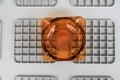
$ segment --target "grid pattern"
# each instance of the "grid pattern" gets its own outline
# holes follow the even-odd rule
[[[114,23],[110,20],[102,19],[86,19],[86,59],[78,61],[74,61],[72,62],[79,64],[77,63],[88,64],[110,64],[114,62],[115,58],[115,27]],[[37,19],[20,19],[19,21],[18,19],[15,25],[15,36],[14,49],[14,53],[15,61],[19,63],[53,63],[51,62],[47,62],[43,61],[42,57],[41,40],[41,23],[40,19],[36,20]]]
[[[74,61],[74,63],[92,64],[110,64],[114,62],[115,58],[115,27],[114,23],[110,20],[104,20],[106,19],[101,20],[95,19],[87,19],[86,22],[86,59],[82,60]]]
[[[79,77],[75,77],[71,80],[112,80],[114,79],[108,76],[77,76]]]
[[[79,6],[82,7],[107,7],[115,5],[114,4],[114,0],[70,0],[71,5],[79,7]]]
[[[42,56],[41,41],[41,21],[40,19],[36,20],[37,19],[29,19],[31,20],[25,19],[20,19],[22,20],[17,20],[16,24],[15,25],[15,34],[14,38],[15,36],[14,49],[15,61],[19,63],[53,63],[49,61],[47,62],[43,61]]]
[[[42,6],[46,7],[55,6],[57,4],[57,0],[16,0],[16,4],[17,6],[26,7],[44,7]]]
[[[14,79],[17,80],[58,80],[54,77],[50,76],[18,76]]]

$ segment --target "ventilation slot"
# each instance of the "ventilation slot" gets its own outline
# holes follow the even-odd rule
[[[58,80],[54,77],[50,76],[18,76],[14,79],[17,80]]]
[[[71,5],[78,7],[109,7],[114,5],[114,0],[70,0]]]
[[[44,7],[42,6],[46,7],[55,6],[57,4],[57,0],[16,0],[16,4],[17,6],[26,7]]]
[[[71,80],[113,80],[111,77],[107,76],[77,76],[79,77],[75,77]]]

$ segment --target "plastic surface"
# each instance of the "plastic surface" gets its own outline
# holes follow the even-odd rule
[[[120,5],[120,1],[118,0],[114,0],[114,5],[112,6],[102,6],[104,7],[98,6],[86,6],[88,7],[80,6],[73,6],[70,1],[71,0],[57,0],[57,4],[56,5],[51,7],[45,6],[25,6],[20,7],[16,5],[16,0],[3,0],[3,2],[0,2],[0,19],[2,23],[1,34],[2,32],[2,39],[1,43],[2,43],[1,47],[2,49],[0,55],[1,56],[0,61],[0,74],[1,80],[14,80],[17,75],[39,75],[39,76],[43,75],[54,76],[59,80],[71,80],[76,76],[106,76],[106,75],[111,77],[115,80],[120,80],[120,73],[119,69],[120,65],[120,53],[119,55],[120,50],[119,48],[120,42],[119,44],[120,38],[120,27],[119,29],[120,21],[120,11],[119,13]],[[45,63],[47,64],[39,63],[35,63],[37,62],[32,63],[26,62],[22,63],[17,63],[15,60],[14,45],[15,41],[15,25],[17,20],[22,19],[20,20],[29,19],[27,20],[36,19],[34,20],[40,19],[46,17],[58,17],[75,16],[81,16],[85,18],[87,21],[87,19],[94,22],[95,21],[94,25],[100,26],[100,25],[104,25],[104,21],[110,22],[109,25],[113,27],[110,27],[105,24],[107,26],[103,28],[98,27],[96,30],[96,27],[92,27],[96,34],[100,29],[100,35],[99,33],[100,37],[102,33],[106,33],[102,35],[110,38],[105,38],[99,37],[94,39],[106,39],[102,41],[106,41],[109,44],[109,42],[115,43],[112,45],[108,45],[107,44],[107,48],[103,51],[99,52],[101,49],[97,51],[93,51],[98,53],[100,53],[95,56],[91,55],[93,61],[88,64],[87,62],[82,63],[82,65],[80,61],[77,65],[75,62],[56,62],[51,64]],[[107,54],[103,56],[102,56],[101,52],[106,53],[106,50],[108,50]],[[105,47],[106,44],[101,44],[98,46]],[[100,61],[108,59],[104,63],[100,62]],[[90,61],[91,61],[91,58],[87,58],[89,62]],[[94,43],[95,47],[99,47],[95,45],[98,43]],[[95,23],[97,19],[98,23]],[[103,23],[99,24],[99,21]],[[92,31],[88,31],[89,34]],[[102,57],[106,57],[103,60]],[[33,60],[37,60],[34,57]],[[108,31],[106,32],[106,27]],[[94,42],[92,38],[92,41],[90,42]],[[108,35],[112,36],[113,37],[108,37],[110,36]],[[91,39],[88,37],[87,37],[87,38]],[[111,50],[112,47],[112,52]],[[113,53],[111,54],[108,53]]]

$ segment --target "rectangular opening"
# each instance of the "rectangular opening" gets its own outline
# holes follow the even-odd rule
[[[57,4],[57,0],[15,0],[16,5],[22,7],[51,7],[56,5]]]
[[[78,7],[109,7],[114,5],[114,0],[70,0],[71,5]]]

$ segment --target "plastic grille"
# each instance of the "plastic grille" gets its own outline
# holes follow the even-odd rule
[[[71,80],[112,80],[114,79],[108,76],[77,76],[79,77],[75,77]]]
[[[29,75],[31,76],[18,76],[14,79],[17,80],[58,80],[54,77],[50,76],[33,76]]]
[[[40,19],[36,20],[37,19],[29,19],[31,20],[25,19],[20,19],[22,20],[17,20],[16,24],[15,25],[15,38],[14,49],[15,61],[19,63],[53,63],[51,62],[46,62],[42,60],[42,56],[41,41],[41,23]]]
[[[74,63],[91,64],[110,64],[114,62],[115,58],[115,31],[115,27],[114,23],[110,20],[100,19],[86,19],[86,39],[87,37],[86,44],[86,59],[78,61],[74,61]],[[45,62],[42,60],[41,41],[41,27],[40,23],[39,25],[37,24],[41,22],[40,21],[40,19],[36,20],[37,19],[20,19],[22,20],[17,20],[15,27],[15,36],[14,51],[15,61],[19,63],[52,63],[50,62]]]
[[[42,6],[46,7],[55,6],[57,4],[57,0],[16,0],[16,4],[17,6],[26,7],[24,6],[29,7],[44,7]]]
[[[114,4],[114,0],[70,0],[71,5],[79,7],[79,6],[82,7],[107,7],[115,5]]]
[[[97,19],[87,19],[86,22],[86,49],[87,47],[86,52],[86,59],[78,61],[74,61],[74,63],[92,64],[110,64],[114,62],[115,58],[115,27],[114,23],[110,20],[100,19],[101,20]]]

